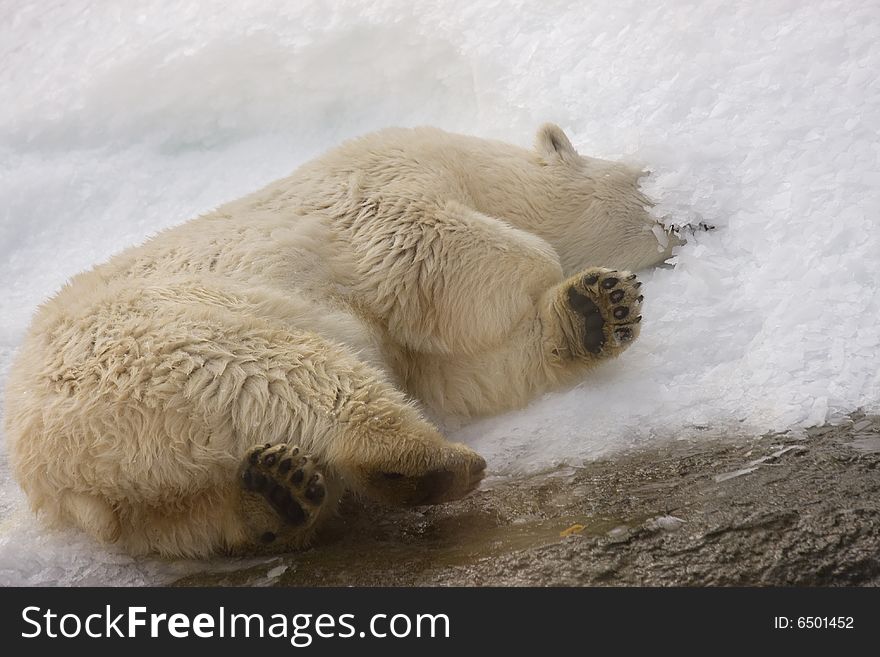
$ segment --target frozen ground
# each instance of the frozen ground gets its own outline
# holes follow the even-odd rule
[[[624,447],[694,433],[746,435],[834,422],[855,408],[880,411],[880,299],[874,286],[880,278],[880,142],[880,6],[875,0],[645,3],[636,0],[512,3],[494,2],[237,2],[216,10],[216,3],[0,0],[0,384],[35,306],[73,274],[134,242],[272,180],[340,139],[383,126],[427,124],[527,144],[540,121],[556,120],[584,154],[642,162],[656,172],[647,185],[661,212],[679,221],[698,216],[720,228],[683,247],[670,268],[647,274],[644,336],[624,357],[572,391],[549,396],[522,411],[460,428],[455,434],[483,452],[499,476],[597,457]],[[0,470],[0,584],[161,582],[201,564],[131,561],[72,533],[50,534],[36,527],[9,477],[4,455]]]

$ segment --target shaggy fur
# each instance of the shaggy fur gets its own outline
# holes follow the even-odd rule
[[[5,428],[14,472],[33,505],[48,521],[77,525],[103,541],[118,542],[133,553],[192,554],[302,546],[346,489],[391,504],[434,503],[461,497],[478,485],[486,463],[468,447],[447,442],[410,399],[439,414],[472,417],[519,407],[540,393],[578,379],[594,362],[620,354],[638,334],[639,283],[624,270],[637,270],[663,260],[670,251],[659,248],[634,171],[621,165],[579,156],[558,126],[541,127],[534,150],[427,129],[389,129],[347,143],[260,191],[161,234],[76,277],[38,310],[8,380]]]

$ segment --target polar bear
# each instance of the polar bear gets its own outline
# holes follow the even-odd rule
[[[384,130],[346,143],[260,191],[165,232],[72,279],[37,312],[8,379],[5,427],[13,469],[33,508],[53,523],[72,525],[134,553],[188,556],[297,548],[307,542],[346,490],[391,505],[429,505],[460,498],[479,486],[486,462],[468,447],[447,441],[425,415],[471,417],[517,408],[543,392],[574,382],[596,363],[620,355],[640,333],[641,284],[631,272],[665,260],[676,240],[659,247],[648,199],[639,191],[637,169],[578,155],[560,127],[541,126],[533,150],[427,128]]]

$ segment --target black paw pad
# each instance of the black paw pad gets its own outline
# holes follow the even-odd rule
[[[626,293],[622,290],[614,290],[609,296],[610,300],[614,303],[619,303],[624,297]]]
[[[586,277],[585,277],[583,282],[586,286],[590,286],[595,285],[598,281],[598,275],[590,275]]]
[[[308,516],[301,506],[296,501],[292,501],[284,510],[279,510],[290,525],[299,525],[306,521]]]
[[[605,340],[603,329],[605,322],[596,304],[590,299],[572,287],[568,291],[569,304],[574,311],[583,316],[584,326],[582,341],[585,349],[591,353],[598,353],[604,344]]]
[[[291,501],[291,495],[286,489],[279,485],[275,485],[268,496],[272,503],[285,508]]]
[[[574,311],[583,315],[587,315],[600,312],[595,303],[588,297],[580,293],[572,286],[568,291],[568,298],[569,304]]]
[[[267,479],[262,473],[246,470],[242,476],[242,485],[248,490],[257,492],[261,491],[266,487]]]
[[[613,316],[617,319],[622,319],[626,317],[629,313],[629,308],[622,306],[618,306],[613,311]]]
[[[602,281],[601,287],[605,289],[611,289],[615,287],[619,283],[619,279],[614,277],[610,277]]]

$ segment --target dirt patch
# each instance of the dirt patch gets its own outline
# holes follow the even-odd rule
[[[231,585],[272,584],[286,586],[545,585],[880,585],[880,416],[855,415],[845,425],[811,430],[803,440],[773,434],[745,442],[676,441],[659,448],[641,450],[548,475],[490,483],[490,487],[456,503],[405,511],[347,502],[338,520],[311,550],[282,556],[270,563],[230,573],[203,573],[177,582],[182,585]]]

